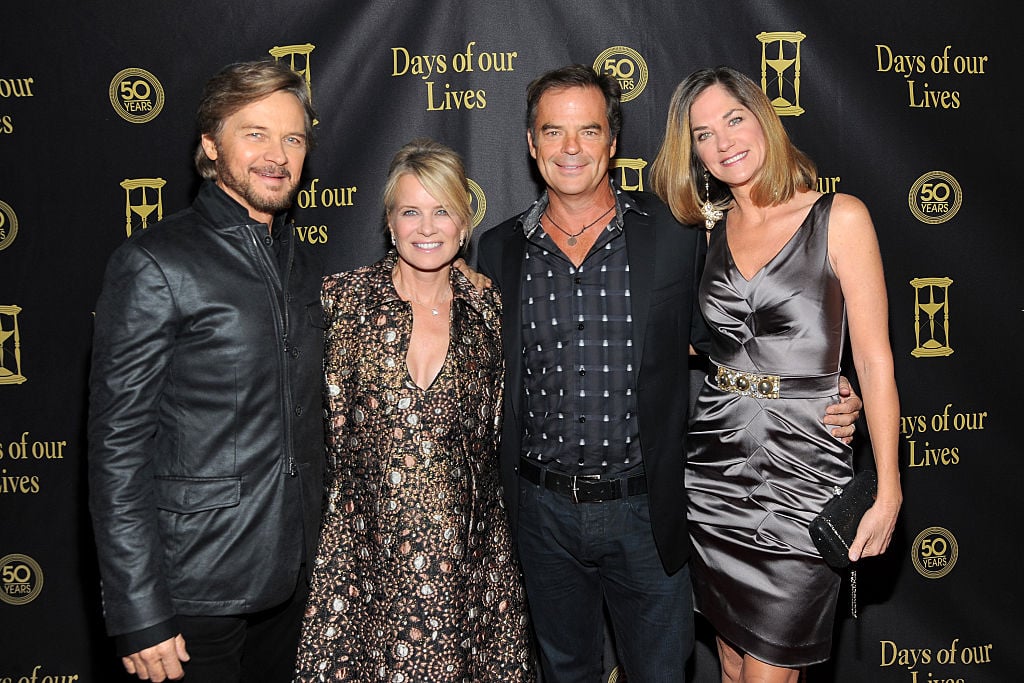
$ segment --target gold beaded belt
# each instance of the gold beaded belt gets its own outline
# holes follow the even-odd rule
[[[742,372],[721,366],[717,366],[715,382],[719,389],[760,399],[779,399],[780,379],[778,375],[759,374]]]
[[[760,399],[801,398],[832,396],[838,392],[838,372],[816,376],[793,377],[759,373],[750,373],[732,369],[712,362],[712,371],[709,377],[709,382],[720,390]]]

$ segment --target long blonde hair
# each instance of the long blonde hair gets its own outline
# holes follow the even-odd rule
[[[787,202],[798,190],[815,188],[817,181],[817,171],[813,161],[793,145],[770,100],[753,80],[727,65],[714,68],[698,70],[686,77],[676,88],[670,102],[663,143],[652,165],[651,180],[653,190],[669,207],[676,219],[685,224],[693,224],[703,220],[701,208],[707,198],[720,210],[731,205],[732,195],[727,186],[709,177],[710,197],[701,197],[704,187],[705,168],[694,150],[690,116],[690,111],[694,101],[705,89],[717,84],[723,87],[752,113],[761,126],[766,142],[767,152],[764,165],[752,185],[751,198],[757,206],[770,206]]]

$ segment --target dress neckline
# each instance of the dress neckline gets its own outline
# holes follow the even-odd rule
[[[404,364],[407,379],[411,386],[414,387],[422,393],[428,393],[433,390],[439,379],[445,371],[449,363],[452,348],[451,337],[449,334],[449,340],[442,363],[437,372],[426,387],[421,386],[413,379],[411,371],[408,364],[408,358],[406,357]]]
[[[737,265],[728,239],[727,216],[722,219],[724,231],[725,248],[731,269],[735,271],[744,282],[749,283],[753,281],[771,265],[781,257],[796,241],[797,236],[802,234],[819,203],[828,195],[823,193],[811,204],[802,220],[793,233],[772,257],[762,265],[748,278]]]

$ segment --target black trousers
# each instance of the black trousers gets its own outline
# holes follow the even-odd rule
[[[288,683],[292,680],[303,615],[308,594],[308,584],[303,571],[293,594],[289,600],[281,605],[258,613],[229,616],[178,616],[190,661],[183,663],[187,683]]]

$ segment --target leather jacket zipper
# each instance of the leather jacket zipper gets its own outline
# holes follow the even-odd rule
[[[291,424],[292,404],[288,366],[288,359],[294,352],[289,340],[290,325],[289,302],[289,287],[294,260],[294,235],[290,235],[288,242],[288,253],[283,282],[275,263],[271,262],[268,254],[261,244],[256,232],[259,228],[267,228],[265,224],[246,225],[251,236],[257,261],[262,266],[265,277],[272,291],[271,301],[276,309],[274,313],[280,322],[281,344],[280,362],[281,366],[282,397],[284,413],[284,444],[286,455],[286,470],[289,476],[295,477],[298,473],[292,446],[292,433]]]

